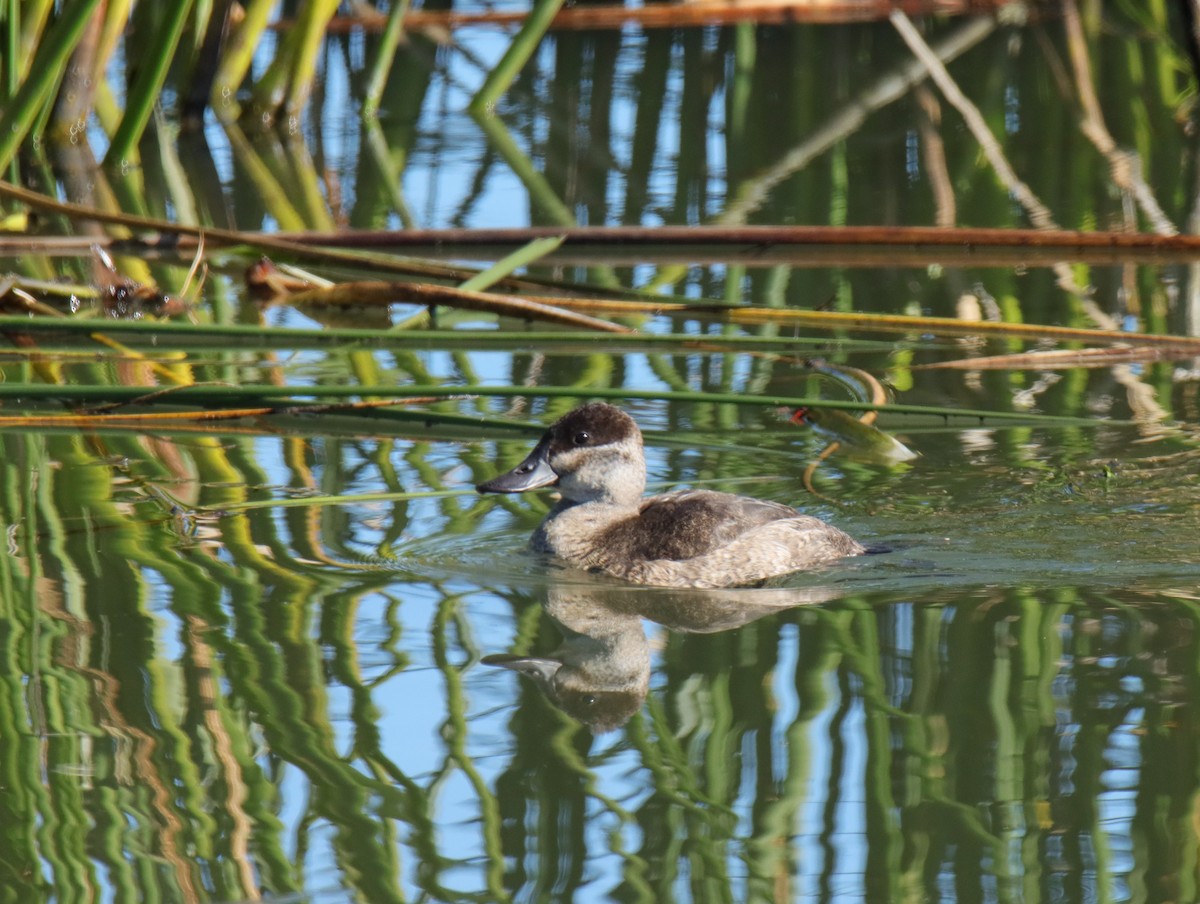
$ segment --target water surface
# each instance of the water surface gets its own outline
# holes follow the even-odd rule
[[[145,358],[90,344],[17,345],[0,363],[4,383],[159,387],[165,366],[212,385],[529,387],[528,396],[436,402],[422,416],[301,413],[183,429],[7,429],[0,437],[0,510],[8,554],[0,559],[0,895],[5,900],[612,901],[1181,901],[1196,900],[1200,503],[1196,360],[1162,355],[1122,363],[939,370],[928,365],[1045,348],[1049,341],[730,324],[693,314],[640,319],[643,335],[689,334],[709,347],[568,335],[489,345],[474,331],[521,328],[488,315],[438,313],[457,340],[418,326],[377,344],[319,343],[315,332],[349,324],[380,329],[422,312],[412,306],[353,313],[258,307],[244,289],[241,257],[216,255],[196,315],[203,322],[312,328],[292,345],[186,344],[173,335],[122,337]],[[330,39],[327,90],[299,135],[251,134],[215,126],[159,149],[190,177],[182,190],[149,165],[130,183],[90,167],[103,146],[51,150],[46,169],[68,198],[114,183],[158,213],[247,228],[736,223],[1029,226],[1029,216],[987,164],[961,116],[927,86],[908,86],[847,129],[843,117],[912,57],[890,25],[871,24],[559,35],[544,46],[497,112],[518,152],[461,111],[504,41],[468,30],[448,49],[418,35],[405,47],[379,124],[359,124],[363,36]],[[876,552],[764,588],[686,593],[631,587],[572,572],[525,550],[549,497],[480,498],[470,488],[523,458],[540,427],[595,393],[613,393],[646,429],[652,487],[711,486],[789,503],[844,527]],[[954,316],[969,299],[986,319],[1185,335],[1200,322],[1194,270],[1184,261],[945,260],[906,249],[902,259],[601,260],[535,267],[530,275],[772,307]],[[986,28],[950,66],[1026,182],[1066,228],[1149,230],[1147,215],[1080,130],[1061,23],[1050,16]],[[1088,46],[1116,142],[1139,153],[1148,184],[1175,225],[1193,216],[1195,140],[1184,95],[1191,77],[1166,9],[1089,11]],[[832,438],[752,402],[770,396],[847,399],[846,387],[805,362],[878,377],[900,403],[993,412],[990,417],[884,412],[878,423],[920,455],[901,465],[826,450]],[[23,258],[11,269],[92,279],[92,259]],[[188,262],[171,259],[120,265],[176,286]],[[950,18],[922,23],[934,45],[971,23]],[[645,393],[738,393],[740,405]],[[6,414],[38,407],[19,397]]]

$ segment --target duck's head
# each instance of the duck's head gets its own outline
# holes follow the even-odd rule
[[[553,703],[597,733],[612,731],[624,724],[640,709],[647,695],[650,672],[648,653],[643,667],[626,676],[615,676],[615,681],[591,674],[586,665],[580,667],[553,653],[552,657],[531,657],[508,655],[489,655],[482,658],[484,664],[506,668],[523,674],[532,679],[539,688]]]
[[[591,403],[573,410],[551,425],[530,454],[512,470],[476,486],[479,493],[505,493],[522,492],[552,485],[558,487],[564,499],[576,503],[597,501],[630,505],[636,504],[644,492],[646,475],[641,432],[631,417],[616,407],[603,403]]]

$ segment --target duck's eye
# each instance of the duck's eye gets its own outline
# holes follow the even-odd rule
[[[585,431],[580,431],[573,435],[572,439],[573,445],[580,446],[587,445],[590,439],[590,434]]]

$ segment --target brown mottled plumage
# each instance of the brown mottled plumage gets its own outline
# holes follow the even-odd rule
[[[646,472],[641,432],[630,416],[609,404],[591,403],[568,413],[549,428],[530,455],[514,469],[478,486],[480,492],[521,492],[555,484],[563,496],[532,536],[533,548],[555,555],[580,568],[599,570],[636,583],[678,587],[722,587],[748,584],[864,552],[864,548],[841,530],[779,503],[705,490],[687,490],[643,499]]]

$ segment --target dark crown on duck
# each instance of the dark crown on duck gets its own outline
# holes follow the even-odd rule
[[[597,402],[582,406],[563,416],[548,429],[551,453],[563,452],[573,448],[607,445],[634,437],[640,438],[640,431],[633,419],[623,411],[607,403]]]

